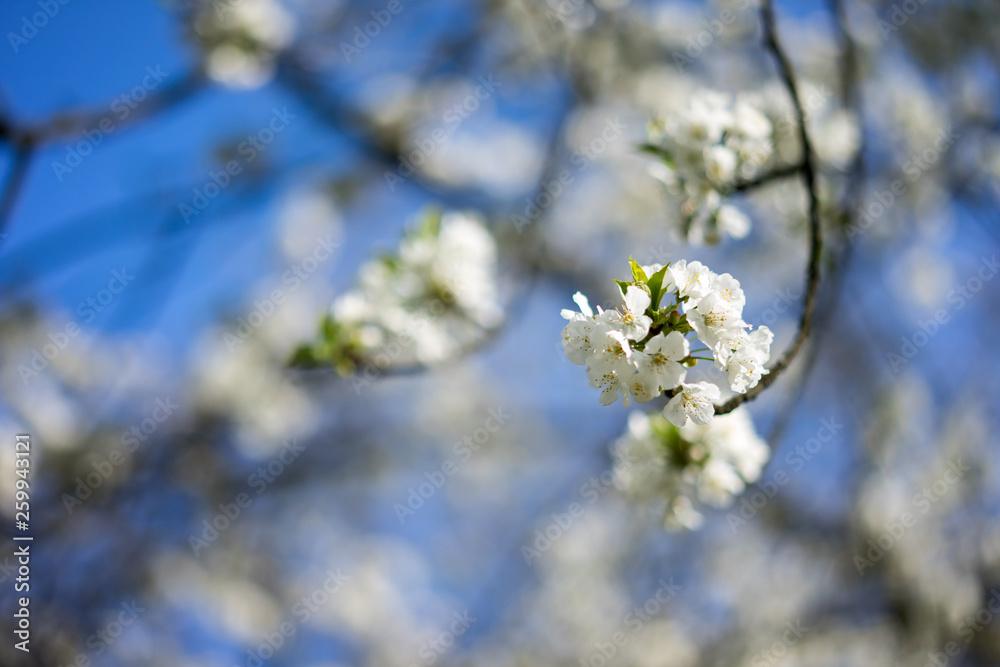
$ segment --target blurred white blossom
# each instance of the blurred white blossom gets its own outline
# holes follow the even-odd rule
[[[346,329],[358,354],[365,359],[385,359],[385,365],[434,364],[448,360],[475,343],[503,320],[503,311],[498,299],[498,261],[495,241],[478,215],[466,212],[450,212],[443,215],[427,213],[416,228],[407,232],[396,253],[371,261],[359,269],[359,286],[341,296],[333,303],[332,316],[337,325]]]
[[[206,51],[205,68],[208,75],[216,81],[235,88],[255,88],[264,84],[274,75],[276,54],[293,40],[296,30],[295,18],[276,0],[218,0],[201,4],[194,20],[194,28]]]
[[[770,120],[744,95],[734,97],[728,94],[700,89],[691,99],[689,109],[652,121],[648,130],[649,148],[663,160],[652,169],[653,175],[665,184],[669,193],[679,198],[683,236],[691,242],[717,243],[724,234],[738,239],[746,236],[750,228],[749,219],[722,199],[739,182],[752,178],[773,161],[772,126]]]
[[[703,517],[695,507],[695,500],[716,507],[726,507],[748,484],[757,480],[769,456],[769,448],[757,435],[748,411],[741,407],[728,414],[717,417],[704,425],[692,425],[678,428],[659,415],[635,412],[629,415],[627,432],[613,444],[616,486],[628,497],[663,508],[665,524],[669,527],[698,528]]]

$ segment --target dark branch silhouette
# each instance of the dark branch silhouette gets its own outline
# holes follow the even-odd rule
[[[810,244],[809,256],[806,272],[806,285],[805,302],[796,337],[781,357],[760,380],[757,385],[743,394],[739,394],[716,407],[716,414],[726,414],[755,397],[774,382],[792,362],[810,334],[820,283],[820,267],[823,245],[816,180],[815,155],[807,130],[804,110],[798,92],[796,78],[787,55],[777,37],[773,3],[769,0],[763,0],[760,13],[764,47],[774,56],[779,74],[792,100],[799,133],[803,158],[800,172],[807,190],[809,199],[808,208]]]

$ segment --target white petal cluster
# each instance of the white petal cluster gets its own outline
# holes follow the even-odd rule
[[[728,273],[716,274],[699,262],[688,263],[681,259],[669,269],[682,297],[687,297],[683,307],[688,323],[694,329],[698,338],[710,348],[717,368],[726,372],[728,384],[733,391],[743,393],[755,386],[763,375],[769,372],[764,366],[769,359],[773,334],[765,325],[751,332],[750,327],[742,318],[745,296],[738,281]]]
[[[664,408],[663,414],[672,424],[683,426],[692,422],[699,425],[709,424],[713,420],[714,412],[714,401],[719,399],[721,395],[719,388],[711,383],[703,382],[694,384],[683,384],[680,390],[668,403]]]
[[[747,484],[756,481],[769,457],[769,448],[756,434],[749,412],[741,407],[704,425],[694,425],[678,428],[658,415],[636,412],[629,415],[627,432],[613,444],[616,486],[627,496],[638,501],[662,504],[666,527],[696,529],[704,519],[695,506],[695,500],[716,507],[727,507]]]
[[[590,386],[600,389],[600,402],[607,406],[621,398],[625,407],[633,400],[645,403],[667,391],[673,394],[662,413],[675,426],[710,424],[715,413],[714,403],[722,396],[719,388],[708,382],[686,383],[687,369],[698,362],[686,333],[693,332],[711,354],[716,368],[725,372],[728,384],[733,391],[744,393],[758,383],[766,368],[773,336],[766,326],[752,332],[742,318],[745,296],[738,281],[729,274],[716,274],[699,262],[687,262],[682,260],[666,267],[656,265],[633,268],[634,283],[621,283],[624,304],[618,310],[594,312],[585,296],[579,292],[573,297],[580,311],[562,310],[562,316],[569,321],[563,331],[563,347],[571,363],[586,366]],[[655,304],[651,293],[657,294]]]
[[[504,317],[498,298],[497,251],[495,241],[478,215],[466,212],[449,212],[439,218],[431,213],[402,240],[397,254],[368,262],[360,270],[358,287],[339,297],[333,304],[332,315],[335,322],[353,331],[362,356],[370,358],[387,354],[392,365],[435,364],[454,356],[481,339],[486,331],[496,327]]]
[[[294,18],[277,0],[217,0],[203,3],[194,21],[194,29],[206,49],[205,71],[214,80],[235,88],[255,88],[265,84],[274,74],[276,53],[291,43],[295,35],[296,25]]]
[[[649,128],[649,142],[664,159],[665,164],[656,164],[651,173],[665,182],[670,192],[680,196],[684,235],[689,241],[715,243],[724,235],[742,239],[750,231],[750,221],[740,210],[723,202],[724,195],[740,180],[751,178],[774,158],[773,127],[769,119],[752,104],[747,96],[734,96],[704,89],[693,96],[688,109],[665,119],[654,121]]]
[[[587,376],[592,387],[601,389],[600,400],[603,405],[613,404],[620,396],[626,408],[634,397],[638,402],[645,402],[677,386],[685,379],[686,369],[681,363],[689,354],[688,340],[678,331],[657,334],[645,342],[653,320],[646,314],[651,304],[650,293],[637,286],[630,286],[625,290],[623,306],[619,310],[593,312],[586,297],[579,292],[573,297],[581,311],[562,310],[562,316],[570,321],[563,330],[563,343],[567,356],[574,364],[587,366]],[[645,341],[641,349],[634,346],[641,341]],[[646,267],[652,272],[663,267]]]

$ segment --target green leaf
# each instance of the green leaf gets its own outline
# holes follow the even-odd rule
[[[641,266],[630,257],[629,261],[632,273],[635,283],[643,283],[647,282],[648,278]]]
[[[340,337],[340,327],[329,313],[322,318],[320,325],[320,332],[324,340],[330,343],[333,343],[338,341]]]
[[[662,285],[669,263],[650,276],[647,282],[650,289],[651,303],[651,308],[655,311],[659,308],[659,304],[662,296]]]
[[[416,232],[418,236],[426,238],[436,238],[439,234],[441,221],[443,213],[441,209],[435,206],[428,206],[422,212],[418,220]]]
[[[674,167],[674,161],[670,153],[655,144],[643,143],[638,146],[639,151],[653,155],[659,158],[668,166],[672,168]]]
[[[614,279],[614,282],[618,285],[623,296],[626,294],[627,288],[635,284],[631,282]]]
[[[400,260],[397,256],[389,254],[383,254],[378,257],[378,261],[382,263],[390,272],[395,272],[400,268],[401,264]]]
[[[676,427],[660,415],[656,414],[650,416],[649,423],[654,436],[660,440],[667,448],[671,447],[676,441],[679,435]]]
[[[288,364],[292,368],[315,368],[321,365],[321,361],[318,357],[315,350],[308,344],[301,344],[291,353]]]

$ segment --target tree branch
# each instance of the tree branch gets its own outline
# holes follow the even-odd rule
[[[11,165],[8,177],[0,193],[0,239],[4,238],[2,234],[12,214],[15,203],[26,181],[26,177],[34,150],[31,146],[14,142]]]
[[[820,281],[820,263],[822,252],[822,233],[819,215],[819,204],[816,185],[815,156],[806,126],[805,114],[797,89],[796,79],[787,55],[777,38],[772,0],[762,0],[761,9],[762,38],[764,46],[774,57],[778,71],[791,98],[795,113],[803,155],[801,174],[808,192],[809,202],[810,251],[806,272],[806,287],[805,302],[796,337],[779,360],[768,369],[769,373],[761,378],[757,385],[743,394],[738,394],[722,404],[714,407],[718,415],[729,413],[744,403],[753,399],[762,391],[775,382],[779,375],[790,365],[810,334]]]
[[[28,146],[34,146],[50,141],[82,133],[85,130],[97,127],[105,120],[110,121],[117,130],[134,123],[147,119],[184,101],[203,88],[207,82],[202,70],[195,70],[182,78],[165,86],[141,102],[123,119],[110,110],[77,111],[59,114],[40,124],[22,129],[12,126],[11,135],[18,143]]]
[[[5,228],[24,184],[31,158],[37,147],[47,142],[79,134],[86,130],[98,127],[105,121],[111,122],[115,130],[143,120],[186,100],[203,87],[207,80],[199,69],[178,81],[164,87],[156,94],[149,97],[127,116],[122,118],[111,111],[84,111],[59,114],[42,123],[24,128],[17,127],[12,121],[0,119],[0,138],[7,138],[13,147],[13,158],[9,176],[0,193],[0,233]]]
[[[792,412],[802,398],[807,383],[819,355],[821,343],[840,307],[843,287],[853,255],[855,244],[845,243],[842,238],[831,273],[827,277],[827,303],[820,307],[813,336],[802,373],[795,387],[790,389],[785,404],[779,411],[768,439],[773,449],[778,446],[791,419]],[[861,94],[858,83],[859,57],[858,47],[851,35],[844,0],[828,0],[841,50],[840,93],[842,106],[855,112],[860,122],[862,116]],[[849,180],[839,227],[841,236],[857,217],[861,208],[861,195],[866,173],[865,154],[867,142],[862,129],[860,143],[849,170]]]
[[[804,163],[796,163],[798,164],[787,165],[774,168],[770,171],[751,179],[745,180],[738,180],[728,188],[728,192],[739,192],[748,191],[772,182],[800,174],[804,168]]]

